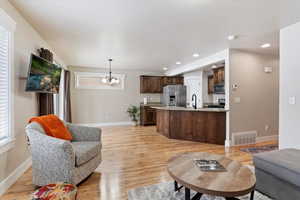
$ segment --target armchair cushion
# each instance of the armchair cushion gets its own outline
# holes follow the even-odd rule
[[[94,141],[101,142],[101,130],[100,128],[83,126],[67,123],[66,122],[67,127],[71,133],[73,138],[72,140],[73,142],[86,141]]]
[[[101,143],[99,142],[93,142],[90,141],[86,142],[72,142],[72,145],[75,152],[75,162],[76,166],[80,166],[80,165],[84,164],[92,159],[101,153]]]

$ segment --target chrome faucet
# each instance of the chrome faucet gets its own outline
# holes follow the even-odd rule
[[[192,97],[192,101],[194,101],[193,108],[196,109],[197,109],[197,98],[196,94],[193,94]]]

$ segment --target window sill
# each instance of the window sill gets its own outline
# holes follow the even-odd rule
[[[14,147],[15,145],[15,139],[13,138],[11,139],[6,139],[2,141],[0,141],[0,155],[8,151]]]

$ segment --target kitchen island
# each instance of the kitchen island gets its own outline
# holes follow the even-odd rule
[[[156,109],[157,127],[157,131],[161,134],[169,138],[173,139],[177,139],[194,141],[206,143],[217,144],[224,145],[226,136],[226,114],[227,110],[220,108],[204,108],[198,109],[179,107],[152,107]]]

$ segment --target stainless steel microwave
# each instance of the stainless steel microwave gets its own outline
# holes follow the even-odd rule
[[[225,94],[225,88],[224,84],[218,84],[214,85],[214,94]]]

